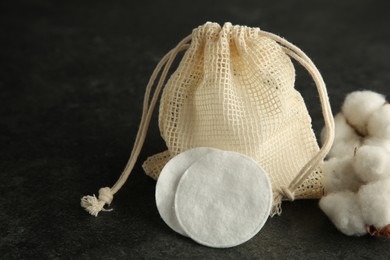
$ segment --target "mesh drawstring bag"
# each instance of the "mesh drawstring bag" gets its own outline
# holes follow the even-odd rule
[[[197,28],[162,58],[152,75],[146,89],[141,120],[133,149],[129,160],[120,178],[113,187],[100,189],[98,199],[94,196],[84,196],[81,201],[82,206],[95,217],[104,208],[105,204],[110,204],[115,193],[122,187],[132,170],[143,145],[152,114],[172,63],[179,52],[186,50],[178,67],[165,85],[160,103],[159,124],[161,135],[167,145],[167,150],[150,157],[142,164],[146,174],[153,178],[157,179],[164,165],[174,156],[189,149],[197,147],[212,147],[244,154],[254,159],[267,172],[272,184],[274,194],[272,215],[281,213],[281,200],[288,199],[319,198],[323,193],[321,166],[323,160],[332,145],[334,134],[334,124],[325,84],[318,70],[309,58],[298,48],[284,39],[271,33],[259,29],[225,23],[223,27],[215,23],[209,22]],[[301,94],[294,88],[295,70],[290,58],[296,59],[310,74],[316,85],[323,113],[327,134],[323,147],[319,149],[311,124],[311,120]],[[161,70],[160,77],[152,96],[152,87]]]

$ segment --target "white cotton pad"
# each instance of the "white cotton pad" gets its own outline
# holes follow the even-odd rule
[[[266,174],[255,161],[246,156],[234,152],[220,151],[214,151],[201,158],[186,171],[178,184],[175,200],[175,209],[178,220],[186,234],[198,243],[211,247],[224,248],[235,246],[244,243],[257,234],[265,223],[270,213],[272,202],[272,190],[270,182]]]
[[[162,170],[159,176],[156,186],[155,194],[156,202],[157,207],[160,215],[167,225],[177,232],[181,234],[187,236],[183,230],[179,224],[176,217],[174,209],[174,200],[177,186],[180,179],[183,174],[192,164],[203,156],[210,152],[216,150],[211,148],[195,148],[186,151],[172,158],[165,166]]]

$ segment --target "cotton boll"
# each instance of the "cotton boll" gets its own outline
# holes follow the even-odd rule
[[[369,225],[372,225],[379,229],[384,227],[390,223],[390,179],[386,179],[366,184],[361,187],[357,195],[360,206],[365,223]]]
[[[368,121],[367,129],[368,131],[369,136],[374,137],[379,139],[383,139],[390,140],[390,104],[386,104],[381,107],[371,115]]]
[[[385,97],[378,93],[371,91],[356,91],[347,95],[345,99],[344,103],[342,107],[342,111],[347,120],[359,133],[363,135],[367,135],[367,131],[366,127],[369,118],[374,111],[379,109],[385,102]]]
[[[341,141],[335,141],[332,146],[332,147],[327,156],[329,158],[341,158],[347,156],[353,156],[354,152],[358,148],[362,145],[362,141],[359,139],[349,139],[351,140]]]
[[[388,152],[390,152],[390,140],[387,140],[374,137],[368,137],[364,139],[363,145],[374,146],[375,146],[383,148]]]
[[[379,180],[390,177],[390,160],[389,162],[390,154],[387,150],[381,147],[365,145],[358,149],[354,158],[353,167],[357,175],[362,181],[366,182],[370,182]]]
[[[356,194],[350,191],[344,191],[342,192],[332,193],[322,198],[319,203],[320,207],[324,212],[331,220],[338,229],[342,232],[347,235],[354,235],[358,236],[366,234],[366,227],[359,205]]]
[[[355,131],[347,122],[345,117],[342,113],[338,113],[334,118],[335,126],[335,140],[340,141],[348,140],[353,139],[359,139],[359,137]]]
[[[343,157],[347,155],[353,155],[355,148],[360,147],[362,143],[362,139],[350,125],[348,125],[344,116],[342,113],[338,113],[334,118],[335,124],[335,137],[334,142],[331,149],[328,154],[328,158],[337,157]],[[322,143],[324,142],[326,129],[324,128],[321,133],[321,139]]]
[[[325,162],[324,163],[323,168],[324,176],[323,183],[326,194],[339,191],[343,191],[348,190],[356,192],[362,184],[360,180],[356,175],[352,166],[353,158],[348,156],[341,159],[333,158]]]
[[[354,154],[354,150],[360,146],[362,144],[358,142],[353,142],[351,141],[347,142],[339,141],[341,142],[334,143],[332,147],[327,156],[327,158],[339,158],[345,156],[351,156]]]

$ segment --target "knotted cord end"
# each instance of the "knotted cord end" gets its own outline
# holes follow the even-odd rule
[[[282,186],[281,189],[280,194],[281,194],[283,198],[287,198],[288,200],[293,201],[295,200],[295,196],[294,192],[290,192],[292,191],[287,187]]]
[[[99,212],[102,211],[112,211],[112,209],[106,209],[104,208],[105,204],[110,205],[113,199],[113,194],[110,188],[108,187],[104,187],[99,190],[99,195],[97,199],[95,195],[92,196],[88,195],[81,198],[81,206],[90,214],[96,217],[97,217]]]
[[[273,204],[270,216],[273,217],[277,215],[280,216],[282,212],[282,208],[281,206],[283,198],[287,198],[288,200],[293,201],[295,198],[294,192],[291,192],[289,188],[287,187],[281,187],[279,191],[274,193]]]

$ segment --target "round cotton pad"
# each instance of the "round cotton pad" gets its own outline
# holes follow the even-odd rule
[[[208,148],[195,148],[186,151],[172,158],[165,166],[162,170],[157,181],[155,193],[156,203],[160,215],[167,225],[177,232],[183,235],[186,235],[181,227],[178,222],[174,210],[174,201],[177,185],[181,177],[188,168],[196,161],[211,151],[213,151],[216,149]]]
[[[268,218],[272,204],[272,190],[270,182],[266,174],[255,161],[239,153],[223,151],[214,151],[204,156],[186,170],[177,187],[175,199],[175,209],[177,218],[185,233],[195,241],[206,246],[222,248],[235,246],[245,242],[257,234],[263,226]]]

